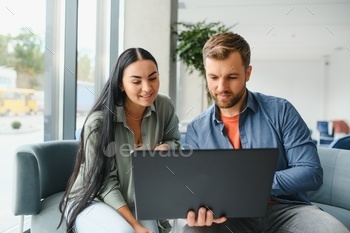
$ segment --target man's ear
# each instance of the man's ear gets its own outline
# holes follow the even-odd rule
[[[246,69],[245,76],[245,80],[247,83],[250,79],[250,77],[252,70],[252,66],[251,65]]]

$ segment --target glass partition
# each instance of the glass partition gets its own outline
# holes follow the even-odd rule
[[[12,201],[13,158],[15,150],[19,145],[30,143],[42,142],[44,137],[44,120],[43,115],[44,107],[44,69],[46,0],[40,0],[24,1],[22,0],[13,0],[9,1],[3,1],[0,11],[1,18],[0,23],[0,132],[1,150],[0,176],[2,188],[0,194],[0,217],[1,221],[0,228],[0,232],[14,232],[18,227],[19,217],[14,216],[11,209]],[[25,218],[25,226],[29,226],[29,218]],[[35,4],[35,13],[28,9],[32,9]]]

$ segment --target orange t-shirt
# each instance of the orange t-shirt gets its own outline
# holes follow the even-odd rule
[[[229,140],[232,146],[236,149],[240,149],[242,148],[240,139],[239,130],[239,113],[238,115],[231,117],[221,116],[221,118],[225,127]],[[271,199],[269,200],[269,204],[274,204],[278,203],[278,202]]]
[[[242,148],[240,139],[239,130],[239,113],[238,115],[231,117],[229,117],[221,115],[221,118],[225,127],[229,140],[232,146],[236,149],[240,149]]]

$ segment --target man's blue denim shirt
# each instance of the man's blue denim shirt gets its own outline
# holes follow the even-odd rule
[[[306,124],[292,104],[284,99],[251,92],[247,90],[248,94],[247,107],[240,113],[239,122],[239,130],[242,146],[242,148],[278,148],[280,152],[271,192],[271,198],[281,203],[310,203],[306,193],[307,191],[316,190],[322,185],[323,179],[323,171],[319,159],[316,146],[311,139],[310,131]],[[220,117],[220,109],[214,104],[192,121],[187,127],[185,147],[191,147],[194,149],[222,149],[233,148],[229,141],[222,121]]]

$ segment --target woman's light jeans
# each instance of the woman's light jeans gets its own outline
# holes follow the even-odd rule
[[[70,229],[72,233],[109,233],[132,233],[134,232],[133,228],[129,224],[118,212],[108,205],[101,201],[93,201],[91,205],[83,210],[77,217],[74,225],[74,229]],[[155,233],[158,233],[157,221],[153,220],[149,220],[145,221],[140,221],[143,227],[147,228]],[[68,203],[68,209],[70,205]],[[67,211],[66,213],[66,219],[67,217]]]

